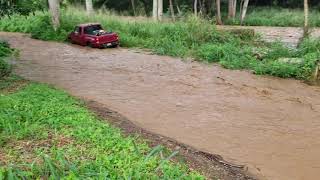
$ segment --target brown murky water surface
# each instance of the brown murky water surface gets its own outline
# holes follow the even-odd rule
[[[262,175],[267,179],[284,180],[297,180],[318,179],[320,170],[320,88],[309,86],[298,81],[256,76],[247,72],[227,70],[215,65],[207,65],[194,62],[184,62],[175,58],[138,53],[133,50],[121,49],[109,49],[103,50],[86,48],[78,46],[52,42],[47,42],[31,39],[25,35],[10,33],[0,33],[0,38],[9,40],[12,46],[21,50],[21,60],[17,62],[16,72],[27,79],[48,83],[64,89],[76,96],[97,101],[124,115],[140,126],[149,130],[175,139],[204,151],[222,155],[227,160],[241,164],[246,164],[250,170]]]

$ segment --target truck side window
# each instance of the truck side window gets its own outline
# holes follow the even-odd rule
[[[84,34],[95,35],[97,35],[98,31],[103,29],[102,28],[100,25],[93,25],[91,26],[85,27],[84,30]]]
[[[74,31],[76,33],[80,33],[81,30],[80,27],[76,27]]]
[[[84,34],[94,35],[93,29],[94,31],[93,27],[89,26],[90,27],[85,27],[84,30]]]

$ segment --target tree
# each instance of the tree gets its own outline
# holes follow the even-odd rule
[[[47,1],[49,0],[0,0],[0,19],[5,16],[9,16],[16,13],[22,15],[27,16],[31,13],[33,13],[38,10],[42,10],[47,9]]]
[[[58,30],[57,29],[60,25],[59,15],[59,11],[60,5],[59,0],[48,0],[49,6],[49,10],[51,14],[52,22],[52,23],[54,30]]]
[[[200,8],[199,14],[202,15],[206,15],[207,13],[207,6],[206,8],[207,5],[206,0],[200,0],[199,3],[200,7],[199,10]]]
[[[147,15],[148,16],[152,10],[153,2],[150,0],[139,0],[139,2],[141,2],[144,8],[146,16]]]
[[[233,7],[232,16],[233,20],[234,20],[236,16],[237,6],[237,0],[233,0]]]
[[[183,14],[182,13],[179,7],[179,5],[177,1],[175,1],[176,3],[176,7],[179,15]]]
[[[173,4],[172,0],[169,0],[170,11],[172,18],[173,21],[175,21],[175,16],[174,11]]]
[[[86,5],[86,10],[88,15],[92,14],[93,12],[93,7],[92,0],[87,0],[85,1]]]
[[[158,20],[158,0],[153,0],[153,18],[155,21]]]
[[[198,1],[196,0],[194,0],[194,15],[197,16],[197,15]]]
[[[158,0],[158,21],[161,21],[162,20],[163,12],[163,0]]]
[[[131,3],[133,11],[134,16],[136,16],[135,2],[134,0],[131,0]]]
[[[242,10],[241,13],[242,11],[240,22],[242,26],[243,23],[246,15],[248,4],[249,4],[249,0],[244,0],[242,8]]]
[[[306,37],[308,37],[309,33],[309,9],[308,0],[304,0],[304,31],[303,35],[304,39]]]
[[[234,0],[228,0],[228,19],[233,18],[232,16],[233,14],[234,4],[233,6]]]
[[[221,18],[221,7],[220,9],[221,5],[221,1],[220,0],[216,0],[216,20],[218,25],[222,25],[223,24]]]
[[[163,0],[153,0],[153,19],[156,20],[160,21],[162,20],[163,12]]]
[[[232,19],[234,20],[236,15],[237,1],[238,0],[228,0],[228,19]]]

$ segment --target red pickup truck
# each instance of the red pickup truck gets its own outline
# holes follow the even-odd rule
[[[102,27],[99,23],[90,23],[86,24],[81,24],[75,27],[74,31],[69,34],[68,36],[68,40],[73,43],[85,46],[101,48],[110,47],[117,47],[119,44],[119,37],[116,33],[104,31]]]

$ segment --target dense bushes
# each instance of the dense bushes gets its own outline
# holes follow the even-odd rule
[[[64,41],[70,31],[71,32],[76,24],[88,22],[100,22],[108,30],[114,31],[120,34],[121,40],[121,45],[127,47],[133,47],[148,48],[161,55],[168,55],[182,57],[192,57],[200,61],[217,62],[227,68],[236,69],[249,69],[258,74],[267,74],[276,76],[290,78],[307,79],[312,75],[312,70],[315,66],[315,62],[319,57],[319,41],[313,40],[307,40],[296,50],[292,50],[285,47],[279,43],[266,43],[261,41],[250,32],[245,31],[244,35],[238,35],[242,32],[223,32],[216,30],[214,23],[209,21],[197,18],[192,16],[176,23],[158,23],[147,20],[136,20],[100,13],[89,17],[83,12],[76,9],[62,10],[61,17],[61,27],[55,32],[50,24],[50,18],[47,12],[40,12],[26,17],[15,15],[10,18],[4,18],[0,23],[0,30],[5,31],[27,32],[32,34],[32,37],[45,40]],[[278,61],[279,58],[301,58],[305,59],[301,63],[295,64],[286,63]]]
[[[6,60],[6,57],[10,55],[12,53],[12,49],[10,48],[8,43],[4,41],[0,41],[0,78],[2,78],[4,76],[9,74],[11,70],[10,66]]]

